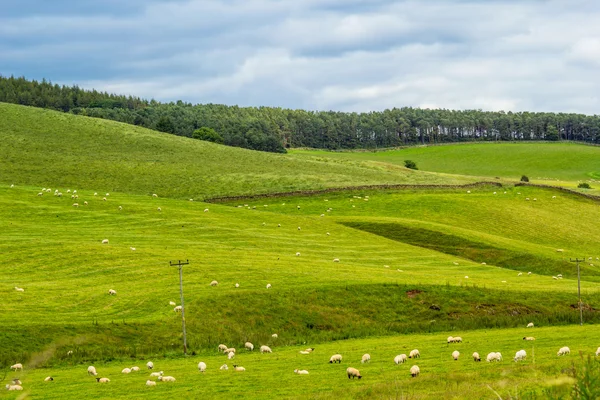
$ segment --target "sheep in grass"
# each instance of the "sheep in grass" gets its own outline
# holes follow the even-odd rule
[[[369,362],[371,358],[370,355],[371,354],[366,353],[368,354],[364,354],[361,359],[361,363],[365,363]]]
[[[47,382],[55,380],[52,378],[54,377],[49,376],[45,378],[44,381]]]
[[[109,289],[108,294],[111,295],[115,295],[117,294],[116,290],[113,289]]]
[[[102,242],[102,244],[109,244],[109,240],[107,239],[103,239]]]
[[[349,379],[353,379],[356,378],[361,379],[362,377],[358,369],[352,367],[348,367],[346,371],[347,375]]]
[[[156,382],[151,380],[147,380],[146,382],[146,386],[156,386]]]
[[[223,370],[227,370],[229,369],[227,364],[224,364],[218,369]]]
[[[515,356],[514,359],[515,362],[523,361],[525,359],[527,355],[525,350],[520,350],[518,351],[517,351]]]
[[[528,323],[526,327],[528,328],[532,328],[534,327],[534,323],[533,322],[529,322],[531,323]]]
[[[176,303],[173,301],[169,301],[169,305],[172,306],[176,306]]]
[[[17,363],[15,364],[11,366],[10,365],[10,370],[15,370],[13,371],[21,370],[22,372],[23,368],[23,365],[21,363]]]
[[[182,310],[182,306],[180,305],[175,307],[174,308],[174,312],[181,312]]]
[[[337,263],[341,261],[337,258],[335,258],[334,257],[333,262],[336,262]]]
[[[152,198],[153,196],[155,198],[159,196],[156,194],[152,194]]]
[[[420,368],[418,366],[414,365],[410,368],[411,377],[412,376],[413,378],[418,376],[420,373]]]
[[[161,212],[159,211],[162,211],[161,207],[159,207],[158,206],[157,211]]]
[[[296,252],[296,256],[300,256],[302,254],[300,252]]]
[[[240,287],[239,283],[237,283],[233,286],[235,286],[235,288],[239,288]]]
[[[600,348],[599,346],[595,353],[595,355],[596,357],[600,356]]]
[[[199,362],[198,364],[198,368],[200,372],[204,373],[205,372],[207,367],[206,363],[202,362]]]
[[[122,371],[123,374],[128,374],[132,372],[131,369],[132,368],[124,368]]]
[[[106,383],[110,382],[110,379],[105,377],[101,378],[96,378],[97,382],[100,383]]]
[[[8,391],[22,391],[23,389],[23,387],[19,385],[12,385],[8,384],[5,386]]]
[[[474,361],[476,362],[480,362],[481,360],[480,356],[478,352],[474,352],[472,356]]]
[[[87,373],[90,375],[96,376],[97,374],[97,372],[94,366],[89,366],[87,370]]]
[[[225,351],[228,347],[228,346],[224,344],[220,344],[218,347],[218,350],[221,352],[225,352]]]
[[[150,374],[150,377],[157,377],[157,378],[163,375],[163,371],[158,371],[160,372],[154,372]]]
[[[11,383],[11,384],[16,385],[22,385],[22,381],[21,383],[20,379],[16,378],[14,378]]]
[[[218,285],[218,281],[214,280],[210,282],[210,286],[216,286]]]
[[[502,360],[502,356],[500,352],[492,352],[488,354],[486,358],[487,362],[498,362]]]
[[[523,337],[523,340],[528,341],[535,341],[535,337]]]
[[[254,347],[254,345],[250,342],[246,342],[245,345],[244,345],[247,350],[252,351],[253,351]]]
[[[304,350],[302,350],[308,353],[312,353],[315,349],[316,348],[308,348]]]
[[[234,348],[228,348],[224,350],[224,354],[232,353],[236,353],[236,349]]]
[[[399,354],[401,355],[397,355],[394,359],[395,364],[401,364],[406,362],[407,358],[406,354]]]
[[[204,211],[205,213],[209,211],[208,207],[207,209],[204,209]]]
[[[136,372],[140,370],[140,368],[136,366],[132,366],[134,367],[131,367],[131,371],[134,372]]]
[[[330,363],[341,363],[342,359],[342,355],[338,354],[334,354],[336,355],[331,356],[329,362]]]
[[[233,365],[233,368],[235,372],[244,372],[245,370],[245,368],[243,366]]]
[[[266,285],[266,289],[270,289],[272,286],[270,283]]]
[[[452,352],[452,358],[456,361],[457,361],[460,355],[461,354],[457,351],[453,351],[455,352]]]
[[[149,361],[146,365],[148,369],[153,369],[154,367],[154,366],[153,362]]]
[[[302,370],[296,369],[294,371],[295,374],[302,375],[307,375],[310,373],[306,370]]]
[[[419,350],[415,349],[409,353],[409,358],[420,358],[420,354]]]
[[[273,339],[274,338],[278,338],[278,334],[276,333],[275,333],[271,335]]]
[[[558,352],[557,351],[557,356],[561,356],[570,354],[570,350],[569,347],[565,347],[567,346],[560,348]]]
[[[234,352],[231,352],[227,353],[227,356],[229,360],[233,359],[235,357],[235,353]]]
[[[302,350],[298,352],[301,354],[304,355],[312,354],[311,353],[305,350]]]
[[[24,288],[16,287],[15,286],[15,290],[18,292],[24,292]]]
[[[174,377],[170,376],[159,376],[158,379],[159,381],[164,382],[174,382],[177,380]]]
[[[264,345],[260,347],[260,353],[272,353],[272,351],[270,347],[265,345]]]

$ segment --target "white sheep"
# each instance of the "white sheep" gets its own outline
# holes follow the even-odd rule
[[[116,290],[113,289],[109,289],[108,294],[111,295],[115,295],[117,294]]]
[[[274,338],[278,338],[278,334],[276,333],[275,333],[271,335],[273,339]]]
[[[218,285],[218,281],[214,280],[210,282],[210,286],[216,286]]]
[[[596,357],[600,356],[600,348],[599,346],[595,353],[595,356],[598,356]]]
[[[131,371],[134,372],[136,372],[140,370],[140,368],[136,366],[132,366],[134,367],[131,367]]]
[[[209,211],[209,209],[207,208],[205,209],[204,210],[205,213]]]
[[[156,386],[156,382],[151,380],[147,380],[146,382],[146,386]]]
[[[455,350],[455,351],[452,352],[452,356],[455,361],[457,361],[459,357],[460,353],[459,352]]]
[[[528,275],[531,275],[532,273],[533,272],[528,272]]]
[[[180,305],[175,307],[174,308],[174,312],[181,312],[182,310],[182,306]]]
[[[358,369],[352,367],[348,367],[346,371],[348,377],[349,379],[353,378],[352,379],[356,378],[361,379],[362,377]]]
[[[238,372],[242,372],[245,371],[245,368],[242,366],[233,365],[234,369],[234,371]]]
[[[336,263],[341,261],[337,258],[335,258],[334,257],[333,262],[337,262]]]
[[[150,377],[159,377],[163,375],[163,371],[158,371],[160,372],[154,372],[150,374]]]
[[[158,206],[157,211],[161,212],[159,211],[162,211],[161,207],[159,207]]]
[[[535,337],[523,337],[523,340],[528,341],[535,341]]]
[[[43,192],[39,192],[38,195],[39,196],[43,196]]]
[[[99,194],[96,192],[92,195],[97,196]]]
[[[521,271],[520,273],[519,271],[518,276],[522,276],[523,275]]]
[[[518,351],[517,351],[515,356],[514,359],[515,362],[522,361],[526,358],[527,355],[525,350],[520,350]]]
[[[492,352],[488,354],[486,358],[487,362],[498,362],[502,360],[502,358],[501,353],[497,352]]]
[[[224,350],[224,354],[232,353],[236,353],[236,349],[234,348],[228,348]]]
[[[146,365],[148,369],[153,369],[154,367],[154,366],[153,362],[149,361]]]
[[[272,353],[272,351],[270,347],[265,345],[264,345],[260,347],[260,353]]]
[[[156,198],[159,196],[155,193],[151,195],[153,196],[152,197]]]
[[[107,201],[106,197],[103,197],[102,201],[103,199],[103,201]]]
[[[336,355],[331,356],[329,362],[330,363],[341,363],[342,359],[342,355],[338,354],[334,354]]]
[[[270,283],[266,285],[266,289],[270,289],[272,286]]]
[[[224,364],[218,369],[223,370],[227,370],[229,369],[227,364]]]
[[[361,363],[365,363],[369,362],[371,358],[370,355],[371,354],[366,353],[368,354],[364,354],[361,359]]]
[[[558,352],[557,351],[557,356],[561,356],[565,355],[570,354],[570,350],[569,347],[565,347],[567,346],[560,348]]]
[[[22,391],[23,389],[24,388],[20,385],[12,385],[8,384],[5,386],[8,391]]]
[[[18,292],[24,292],[24,288],[16,287],[15,285],[15,290]]]
[[[235,357],[235,353],[234,352],[231,352],[227,353],[227,356],[229,360],[233,359]]]
[[[123,374],[127,374],[131,373],[131,368],[124,368],[122,371]]]
[[[111,195],[108,193],[106,193],[105,196],[107,196],[107,197]]]
[[[77,203],[73,203],[73,205],[71,206],[75,207],[79,207],[79,204]]]
[[[110,379],[105,377],[101,378],[96,378],[97,382],[100,383],[106,383],[110,382]]]
[[[406,354],[399,354],[401,355],[397,355],[394,359],[395,364],[401,364],[406,362],[407,358]]]
[[[296,256],[300,256],[302,254],[300,252],[296,252]]]
[[[235,288],[239,288],[240,287],[239,283],[237,283],[233,286],[235,286]]]
[[[159,376],[158,379],[159,381],[164,382],[174,382],[177,380],[172,376]]]
[[[419,350],[415,349],[409,353],[409,358],[420,358],[420,354]]]
[[[83,204],[85,205],[88,205],[88,202],[86,201],[85,200]]]
[[[224,344],[219,344],[218,349],[218,351],[223,352],[228,348],[228,346]]]
[[[119,205],[118,210],[122,211],[120,210],[123,210],[123,208],[124,207],[120,206]]]
[[[247,350],[252,351],[253,351],[254,347],[254,345],[250,342],[246,342],[245,345],[244,345]]]
[[[189,201],[192,202],[195,200],[192,198],[190,198]]]
[[[169,305],[172,306],[176,306],[176,303],[173,301],[169,301]]]
[[[311,354],[311,352],[304,350],[299,351],[300,354],[306,355]]]
[[[10,370],[16,370],[14,371],[20,370],[22,371],[23,369],[23,365],[21,363],[17,363],[15,364],[11,366],[10,365]]]
[[[410,368],[411,377],[412,376],[413,378],[418,376],[420,373],[420,368],[418,366],[414,365]]]
[[[207,367],[206,363],[202,362],[199,362],[198,364],[198,368],[201,373],[205,372]]]
[[[97,372],[94,366],[89,366],[87,370],[88,374],[91,375],[96,376],[97,374]]]
[[[534,327],[534,323],[532,322],[531,322],[527,324],[527,328],[532,328]]]
[[[482,361],[481,360],[480,356],[478,352],[474,352],[472,356],[474,360],[474,361],[478,362]]]
[[[102,244],[109,244],[109,240],[107,239],[103,239],[102,242]]]
[[[47,382],[55,380],[52,378],[54,377],[49,376],[45,378],[44,381]]]
[[[299,375],[307,375],[310,373],[306,370],[301,370],[295,369],[294,372],[295,373]]]

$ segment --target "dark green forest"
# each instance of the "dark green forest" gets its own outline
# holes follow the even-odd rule
[[[167,103],[82,89],[77,86],[61,86],[44,80],[39,82],[22,78],[0,76],[0,102],[5,102],[51,109],[75,114],[124,122],[178,135],[219,142],[227,145],[271,152],[286,152],[285,148],[305,147],[335,150],[344,149],[372,149],[412,145],[475,141],[567,140],[600,143],[600,116],[568,113],[516,112],[469,110],[422,109],[406,107],[389,109],[381,112],[364,112],[309,111],[267,107],[243,107],[212,104],[193,104],[180,101]]]

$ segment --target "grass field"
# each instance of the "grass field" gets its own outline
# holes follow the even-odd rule
[[[548,398],[549,383],[563,382],[557,391],[569,390],[572,362],[579,369],[583,362],[577,353],[592,354],[600,344],[598,334],[600,292],[599,203],[571,194],[533,187],[487,186],[465,189],[366,190],[210,204],[187,199],[359,184],[396,183],[465,183],[474,178],[407,171],[367,161],[334,162],[226,148],[118,124],[21,107],[0,105],[0,133],[4,139],[0,160],[0,294],[1,298],[0,367],[4,372],[15,362],[25,363],[25,373],[7,373],[1,384],[18,375],[31,398],[231,398],[493,398],[495,390],[504,398]],[[220,342],[241,349],[247,340],[273,347],[273,355],[239,352],[234,361],[247,368],[246,374],[218,371],[222,363],[235,364],[214,350]],[[190,358],[181,357],[181,319],[168,301],[179,303],[178,271],[167,263],[179,259],[191,260],[184,270],[186,317]],[[149,359],[178,382],[145,388],[146,372],[123,376],[120,369],[143,364]],[[422,376],[411,380],[408,365],[394,366],[393,356],[419,347]],[[583,327],[578,326],[576,269],[569,257],[593,257],[582,264]],[[471,352],[502,351],[505,360],[498,364],[470,362]],[[463,358],[454,363],[444,339],[449,335],[461,335],[466,342],[456,345]],[[84,372],[90,363],[113,382],[99,386]],[[349,382],[343,371],[350,365],[360,368],[365,379]],[[258,189],[247,183],[245,169],[266,182]],[[510,360],[521,347],[529,353],[526,363],[515,363]],[[571,346],[571,356],[557,359],[556,352],[563,345]],[[337,351],[345,356],[341,366],[326,362]],[[136,164],[145,174],[134,180],[128,165]],[[201,377],[195,365],[204,359],[210,370]],[[180,164],[166,163],[168,154],[182,154]],[[360,356],[368,351],[374,360],[361,366]],[[310,376],[295,376],[294,368],[308,368]],[[299,349],[315,347],[316,353],[301,357]],[[160,157],[160,166],[149,167],[149,157]],[[532,344],[521,339],[531,334],[538,339]],[[0,391],[0,398],[15,398],[12,393]],[[55,382],[43,383],[46,375],[55,376]],[[534,330],[524,328],[528,322],[535,322]],[[213,174],[215,179],[195,179]]]
[[[491,143],[463,144],[440,146],[414,147],[396,150],[373,152],[330,152],[319,150],[292,150],[292,154],[300,159],[308,157],[326,157],[339,160],[370,161],[403,166],[405,160],[414,160],[420,170],[450,174],[484,177],[497,177],[514,180],[518,180],[525,174],[532,182],[576,188],[579,182],[588,182],[594,190],[587,190],[595,194],[600,193],[600,147],[572,143],[526,142],[524,143]]]

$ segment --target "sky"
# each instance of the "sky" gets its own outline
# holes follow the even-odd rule
[[[0,11],[0,75],[12,75],[128,95],[168,102],[179,100],[201,103],[365,112],[407,106],[427,108],[600,113],[600,2],[593,0],[487,0],[483,1],[451,0],[396,1],[386,0],[113,0],[2,0]]]

